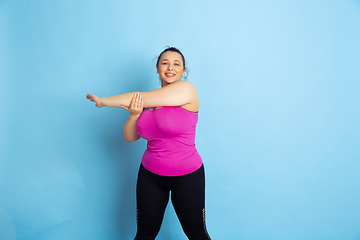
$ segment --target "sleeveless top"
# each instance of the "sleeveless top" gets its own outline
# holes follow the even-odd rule
[[[137,121],[136,128],[139,135],[143,138],[148,140],[147,147],[142,158],[142,165],[149,171],[162,176],[178,176],[187,174],[195,171],[202,166],[202,160],[195,147],[195,140],[196,126],[198,119],[198,113],[191,112],[179,106],[173,107],[166,106],[154,110],[144,109]]]

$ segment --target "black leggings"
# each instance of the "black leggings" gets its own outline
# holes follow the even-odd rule
[[[154,240],[160,229],[165,211],[169,198],[169,194],[171,190],[171,200],[184,232],[190,240],[211,240],[207,232],[205,222],[205,187],[204,168],[203,166],[194,172],[182,176],[170,177],[157,175],[147,170],[141,164],[139,171],[137,183],[137,232],[135,240]]]

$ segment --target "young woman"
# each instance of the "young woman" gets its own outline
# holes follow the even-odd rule
[[[166,207],[171,193],[171,200],[184,232],[190,240],[210,240],[205,223],[205,186],[204,169],[202,160],[195,147],[195,136],[199,105],[198,95],[195,87],[187,81],[181,81],[181,77],[186,73],[185,59],[182,53],[176,48],[171,47],[166,49],[158,56],[156,66],[161,82],[161,88],[147,92],[133,92],[102,98],[88,94],[87,99],[96,103],[96,107],[100,108],[104,106],[123,108],[130,112],[129,118],[125,124],[123,130],[125,141],[130,142],[136,141],[141,137],[148,140],[147,148],[142,158],[142,162],[139,170],[137,184],[137,232],[135,240],[155,239],[160,229]]]

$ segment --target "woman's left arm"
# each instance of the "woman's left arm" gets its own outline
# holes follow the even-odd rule
[[[192,105],[193,108],[198,108],[198,96],[197,91],[194,85],[189,82],[185,81],[180,81],[168,85],[164,87],[152,91],[144,92],[139,92],[143,100],[143,104],[144,108],[150,108],[166,106],[175,106]],[[113,107],[119,107],[120,105],[124,106],[129,107],[132,98],[136,92],[129,92],[131,93],[126,93],[108,97],[100,98],[94,95],[90,94],[86,96],[88,100],[95,102],[96,104],[95,106],[100,108],[104,106]]]
[[[137,121],[141,114],[143,110],[143,100],[142,100],[140,95],[139,94],[135,94],[132,99],[129,107],[123,106],[119,106],[130,112],[130,115],[128,119],[123,128],[123,132],[124,138],[126,142],[132,142],[137,140],[141,138],[140,137],[137,131],[136,126]]]

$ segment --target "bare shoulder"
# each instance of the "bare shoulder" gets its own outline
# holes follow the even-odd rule
[[[195,87],[192,83],[186,80],[182,80],[175,83],[180,84],[181,84],[185,86],[194,87]]]
[[[192,83],[185,80],[184,80],[171,84],[177,87],[187,91],[194,92],[196,93],[197,92],[196,88]]]
[[[198,94],[196,88],[191,82],[185,81],[181,81],[176,83],[180,85],[179,86],[184,92],[184,93],[188,98],[188,102],[185,104],[180,107],[182,107],[187,110],[193,112],[197,112],[199,108],[199,103]]]

